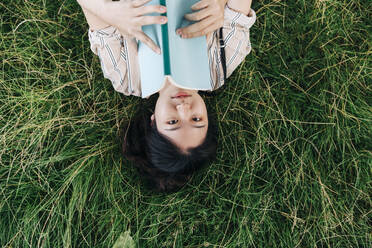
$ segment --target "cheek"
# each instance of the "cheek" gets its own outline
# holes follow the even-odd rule
[[[154,113],[156,118],[158,118],[158,117],[160,114],[164,109],[164,105],[165,105],[163,101],[159,98],[158,97],[158,101],[156,103]]]
[[[197,95],[195,99],[196,105],[200,107],[206,108],[205,102],[204,102],[203,98],[199,95]]]
[[[160,123],[165,122],[168,117],[172,112],[171,109],[166,103],[159,101],[156,105],[155,110],[155,114],[154,112],[156,122],[158,126],[159,121]]]
[[[198,103],[196,107],[198,111],[204,115],[207,115],[207,109],[205,104],[203,100],[201,98],[199,102],[198,100]]]

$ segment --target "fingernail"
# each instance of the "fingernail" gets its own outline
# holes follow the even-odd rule
[[[161,52],[160,48],[157,48],[156,51],[160,56]]]
[[[160,10],[163,12],[167,11],[166,10],[166,7],[162,6],[161,8],[160,6]]]
[[[162,23],[166,23],[167,22],[167,18],[166,17],[162,17],[161,20]]]
[[[179,36],[180,35],[182,34],[181,30],[177,30],[176,32]]]

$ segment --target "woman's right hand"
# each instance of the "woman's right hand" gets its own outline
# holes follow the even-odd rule
[[[163,16],[150,16],[147,14],[158,13],[162,14],[166,12],[166,7],[159,5],[145,5],[152,0],[123,0],[119,1],[85,0],[78,0],[79,4],[110,25],[118,29],[121,34],[131,36],[142,42],[152,49],[155,53],[160,53],[160,49],[151,38],[146,35],[142,30],[142,26],[154,24],[165,24],[167,21],[167,17]]]

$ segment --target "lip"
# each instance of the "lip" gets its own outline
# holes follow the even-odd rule
[[[185,92],[178,92],[177,94],[172,97],[173,98],[179,98],[190,97],[191,95]]]

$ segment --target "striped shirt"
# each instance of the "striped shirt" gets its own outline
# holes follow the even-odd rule
[[[126,95],[130,95],[141,96],[141,90],[140,75],[137,51],[137,42],[135,38],[121,35],[115,27],[110,26],[103,29],[93,31],[89,29],[89,35],[90,47],[94,54],[98,55],[104,77],[110,80],[115,90]],[[225,44],[225,50],[227,74],[225,78],[229,77],[238,66],[251,51],[251,45],[249,35],[249,30],[256,20],[256,15],[252,8],[249,17],[243,14],[235,11],[226,6],[224,14],[223,37]],[[224,84],[224,77],[220,54],[220,48],[218,32],[216,31],[207,35],[208,54],[211,77],[211,83],[213,86],[213,90],[217,89]]]

